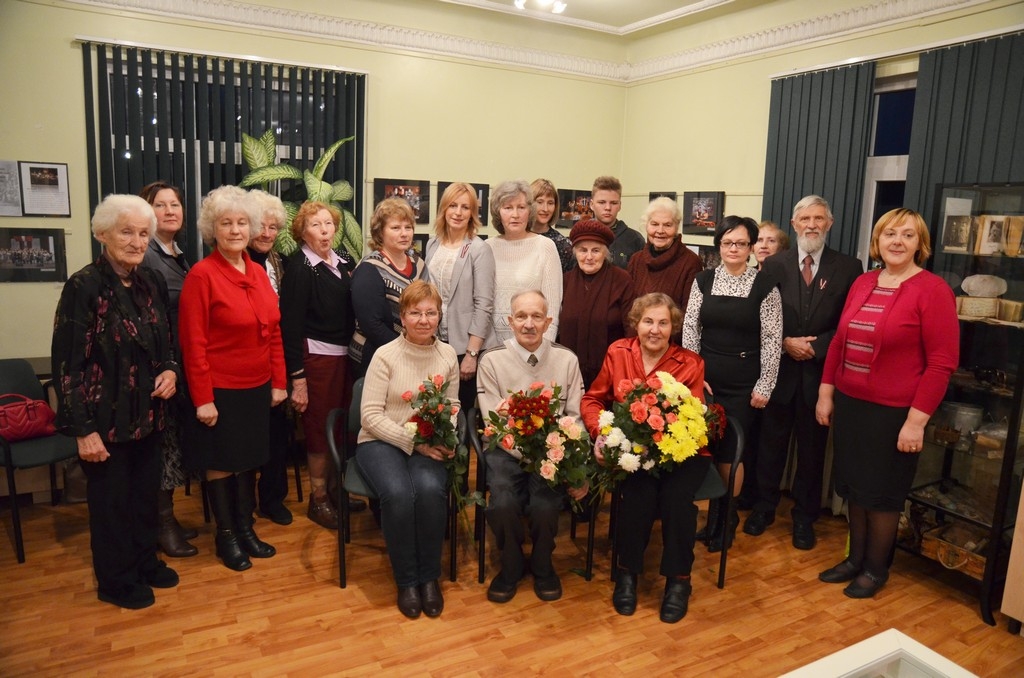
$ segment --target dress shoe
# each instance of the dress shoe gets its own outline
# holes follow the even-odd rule
[[[258,514],[262,517],[266,518],[279,525],[290,525],[293,521],[293,516],[290,510],[283,506],[283,504],[278,504],[271,506],[258,508]]]
[[[805,523],[795,522],[793,527],[792,543],[795,549],[804,550],[810,550],[814,548],[816,544],[816,534],[812,523]]]
[[[98,600],[105,602],[127,609],[142,609],[153,605],[155,601],[152,589],[148,586],[140,583],[136,583],[119,589],[115,591],[106,591],[101,588],[98,592]]]
[[[869,581],[868,585],[864,586],[860,585],[855,578],[842,592],[848,597],[856,599],[863,599],[872,598],[881,587],[887,582],[888,574],[880,576],[876,575],[865,569],[859,573]]]
[[[543,601],[555,601],[562,597],[562,587],[558,575],[552,572],[550,575],[543,577],[534,576],[534,590],[537,597]]]
[[[660,621],[667,623],[676,623],[686,615],[688,608],[688,599],[692,590],[691,582],[687,579],[678,579],[670,577],[666,579],[666,586],[660,610]]]
[[[225,566],[234,571],[244,571],[251,568],[252,564],[248,556],[239,543],[238,539],[233,530],[224,530],[218,529],[215,539],[216,551],[216,555],[221,558]]]
[[[398,592],[397,601],[397,606],[403,615],[411,619],[415,619],[420,616],[422,609],[422,604],[419,589],[415,586],[409,587],[400,587]]]
[[[276,553],[276,549],[271,545],[259,539],[252,527],[251,523],[245,527],[239,526],[235,532],[238,541],[243,550],[251,557],[258,558],[268,558],[273,557]]]
[[[176,571],[167,566],[163,561],[157,560],[155,565],[141,572],[142,578],[145,584],[153,588],[167,589],[177,586],[180,580]]]
[[[619,570],[618,576],[613,593],[612,600],[614,608],[619,615],[629,616],[635,613],[637,603],[637,595],[636,591],[637,581],[637,574]]]
[[[846,559],[840,563],[820,573],[818,577],[821,582],[828,583],[843,583],[851,581],[860,573],[861,567]]]
[[[444,601],[442,593],[437,580],[432,580],[420,585],[419,591],[423,614],[429,617],[434,618],[439,617],[444,607]]]
[[[766,511],[753,510],[746,519],[743,526],[743,533],[753,536],[759,536],[765,532],[768,526],[774,523],[775,519],[774,511],[770,513]]]
[[[310,494],[307,516],[313,522],[325,528],[334,530],[338,530],[338,514],[331,502],[328,495],[325,494],[318,498],[314,494]]]
[[[488,588],[487,597],[489,601],[497,603],[504,603],[509,601],[515,596],[518,585],[518,580],[510,583],[502,571],[497,574],[492,580]]]

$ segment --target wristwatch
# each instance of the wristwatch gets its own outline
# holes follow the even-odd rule
[[[479,356],[480,352],[479,350],[468,350],[467,353],[469,356],[475,359]]]

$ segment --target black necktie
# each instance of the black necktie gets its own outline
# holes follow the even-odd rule
[[[527,361],[530,366],[532,367],[537,365],[538,361],[536,355],[531,353]]]

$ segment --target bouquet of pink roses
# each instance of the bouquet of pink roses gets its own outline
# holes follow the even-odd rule
[[[564,484],[574,488],[585,487],[593,471],[590,441],[581,423],[572,416],[559,416],[561,387],[553,383],[550,388],[541,382],[534,382],[526,390],[512,393],[498,405],[497,411],[489,413],[484,433],[489,439],[489,449],[501,449],[518,458],[525,471],[538,474],[554,488]],[[572,500],[577,509],[578,501]]]

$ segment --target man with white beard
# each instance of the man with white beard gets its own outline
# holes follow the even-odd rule
[[[757,489],[753,510],[744,523],[743,532],[753,536],[761,535],[773,522],[780,497],[780,485],[787,458],[791,433],[795,425],[797,442],[797,467],[791,493],[794,500],[792,544],[796,549],[809,550],[817,544],[813,524],[820,515],[825,451],[829,428],[816,423],[815,409],[824,361],[852,283],[864,270],[859,260],[831,249],[824,243],[834,220],[827,201],[816,195],[809,195],[800,200],[794,208],[791,223],[797,235],[797,248],[767,257],[762,271],[774,277],[781,291],[783,311],[783,343],[777,383],[763,416],[754,469]]]

